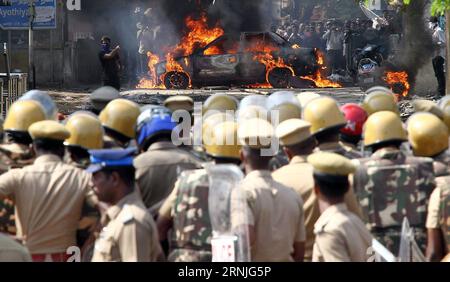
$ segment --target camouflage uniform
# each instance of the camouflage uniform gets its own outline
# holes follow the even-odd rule
[[[439,222],[446,245],[447,252],[450,252],[450,177],[446,177],[445,180],[441,179],[446,183],[440,186],[440,194],[439,215]]]
[[[206,262],[212,260],[211,246],[212,230],[209,214],[208,198],[209,194],[208,174],[203,168],[198,170],[190,171],[182,174],[179,179],[170,198],[174,198],[171,211],[171,216],[173,219],[173,228],[171,234],[171,251],[168,257],[168,261],[183,262]]]
[[[4,144],[0,146],[0,174],[2,174],[10,170],[10,169],[19,168],[32,164],[34,161],[34,157],[28,146],[17,144]],[[6,198],[6,199],[0,201],[0,233],[8,233],[14,235],[16,234],[15,215],[15,211],[14,202],[10,199]]]
[[[435,182],[432,159],[406,156],[402,151],[390,148],[385,148],[374,153],[371,158],[359,160],[360,164],[358,169],[354,176],[354,187],[363,211],[366,223],[373,236],[388,248],[392,253],[397,254],[399,250],[399,242],[403,219],[407,217],[411,226],[415,228],[415,239],[424,252],[426,248],[426,231],[425,227],[429,197],[435,187]]]
[[[438,177],[450,175],[450,165],[449,167],[450,161],[450,154],[447,152],[445,152],[441,154],[434,158],[434,168],[435,176]]]
[[[341,142],[331,142],[329,143],[324,143],[320,144],[316,150],[316,151],[329,152],[338,154],[345,157],[349,159],[355,159],[362,158],[362,154],[358,152],[352,148],[348,146],[346,146]]]

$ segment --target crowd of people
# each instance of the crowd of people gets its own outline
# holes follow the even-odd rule
[[[401,260],[424,260],[422,253],[431,261],[448,260],[450,241],[450,166],[449,144],[450,102],[448,95],[438,103],[425,100],[414,100],[415,113],[404,124],[393,94],[387,89],[380,87],[369,90],[362,104],[340,104],[332,98],[309,92],[276,92],[268,96],[250,95],[239,101],[231,95],[216,93],[203,102],[200,116],[191,97],[173,96],[159,104],[141,106],[124,98],[113,87],[103,87],[92,93],[90,111],[80,111],[66,117],[58,113],[54,102],[46,92],[32,90],[10,107],[3,125],[5,137],[0,147],[1,164],[0,191],[0,261],[155,261],[188,262],[218,260],[211,244],[218,235],[240,234],[238,246],[248,249],[249,257],[231,259],[259,262],[286,261],[372,261],[378,249],[372,249],[372,238]],[[230,201],[223,210],[210,205],[209,197],[218,191],[217,183],[229,182],[230,176],[213,181],[209,172],[214,167],[233,171],[243,177],[229,195],[219,197]],[[400,247],[403,241],[418,246],[411,255],[398,256]],[[413,238],[402,236],[402,225],[406,218],[413,229]],[[69,250],[78,247],[82,255],[74,260]],[[200,133],[202,143],[194,142]],[[225,223],[217,230],[216,222]]]
[[[401,22],[393,16],[386,12],[383,18],[379,20],[364,20],[360,18],[344,21],[335,19],[331,19],[321,22],[313,22],[301,23],[295,20],[286,23],[279,26],[273,26],[272,30],[293,44],[308,48],[317,48],[327,53],[328,63],[332,73],[336,73],[342,71],[351,73],[353,67],[351,59],[355,54],[356,50],[366,47],[368,45],[383,45],[383,56],[387,59],[391,52],[391,48],[395,48],[394,44],[400,40],[402,32]]]

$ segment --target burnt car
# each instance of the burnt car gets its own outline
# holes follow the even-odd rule
[[[294,46],[277,34],[272,32],[244,32],[237,35],[226,34],[219,37],[204,47],[196,50],[189,56],[176,57],[173,62],[164,61],[156,65],[156,74],[159,80],[169,89],[184,89],[190,87],[248,85],[265,84],[269,83],[273,88],[286,88],[291,86],[291,78],[312,75],[318,71],[317,54],[315,49]],[[179,67],[173,67],[174,61]]]

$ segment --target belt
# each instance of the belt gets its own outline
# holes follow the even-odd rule
[[[33,262],[67,262],[70,256],[65,253],[54,253],[52,254],[34,254],[31,256]]]

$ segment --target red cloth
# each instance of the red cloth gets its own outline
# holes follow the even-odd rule
[[[33,262],[67,262],[70,257],[70,256],[65,253],[57,253],[53,254],[33,254],[32,257]]]

